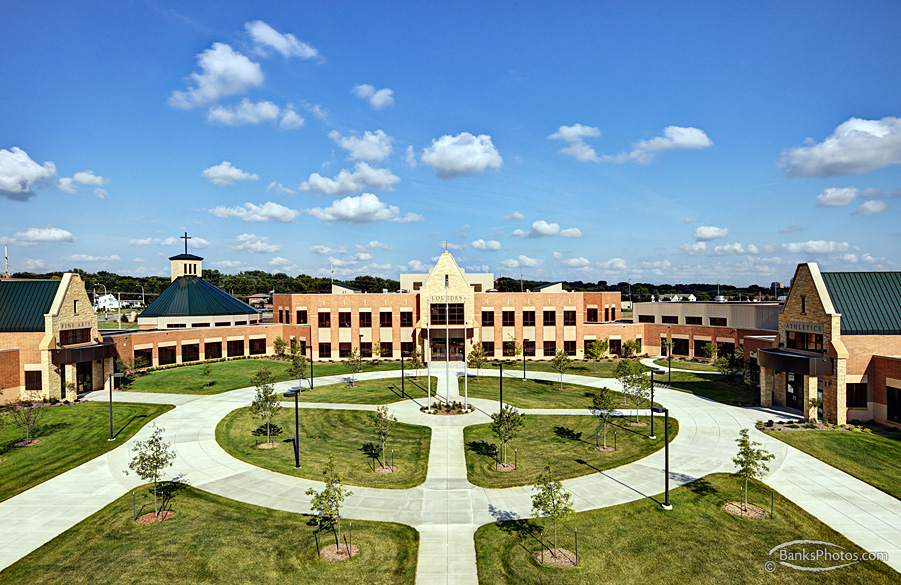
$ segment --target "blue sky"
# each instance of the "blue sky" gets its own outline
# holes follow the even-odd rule
[[[32,2],[6,6],[0,27],[0,244],[9,244],[11,271],[79,268],[137,275],[168,274],[168,256],[180,252],[180,233],[188,231],[206,266],[229,272],[251,269],[349,277],[364,273],[390,277],[429,265],[447,239],[460,264],[468,270],[545,280],[760,283],[790,279],[798,261],[818,261],[824,270],[898,270],[901,261],[898,209],[901,204],[901,52],[897,38],[901,7],[898,2],[723,2],[473,3],[257,3],[253,6],[139,1],[98,3]]]

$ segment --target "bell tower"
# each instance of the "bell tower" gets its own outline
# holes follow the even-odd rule
[[[187,253],[188,241],[190,238],[185,231],[185,235],[178,239],[185,239],[185,252],[169,258],[171,265],[171,282],[182,276],[195,276],[202,279],[202,257]]]

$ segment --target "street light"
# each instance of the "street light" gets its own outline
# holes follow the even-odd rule
[[[665,510],[672,510],[672,506],[669,501],[669,456],[668,409],[661,406],[652,406],[651,411],[658,413],[664,413],[665,417],[665,497],[665,501],[662,507]]]
[[[654,403],[654,374],[661,375],[665,372],[662,370],[659,369],[650,371],[651,383],[650,389],[651,391],[651,404],[652,408],[651,413],[651,430],[649,438],[653,440],[657,438],[656,437],[654,431],[654,413],[653,409]]]
[[[402,351],[401,352],[401,359],[402,381],[402,399],[406,398],[405,397],[405,384],[404,361],[404,357],[406,352]]]
[[[492,366],[493,365],[500,368],[499,385],[500,389],[499,400],[499,411],[502,412],[503,410],[503,362],[497,361],[499,362],[493,362]]]
[[[671,333],[668,333],[667,349],[668,351],[668,383],[667,381],[668,386],[671,386],[671,375],[672,353],[672,345],[673,345]],[[668,330],[671,329],[671,326],[667,326]]]
[[[294,397],[295,399],[295,438],[294,445],[295,465],[295,469],[299,469],[301,467],[299,461],[299,403],[298,399],[301,391],[300,380],[299,381],[298,391],[286,392],[282,395],[287,398]]]
[[[113,393],[114,379],[124,377],[124,373],[110,373],[109,380],[110,378],[109,403],[109,423],[110,435],[108,441],[114,441],[113,428],[113,401],[112,397]]]
[[[304,340],[305,349],[309,349],[310,361],[310,390],[313,391],[314,387],[313,358],[312,345],[308,344]]]

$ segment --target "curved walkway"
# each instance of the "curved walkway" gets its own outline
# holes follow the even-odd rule
[[[422,485],[404,491],[355,487],[342,512],[346,518],[399,522],[413,526],[421,533],[416,583],[478,583],[473,535],[478,526],[495,521],[529,517],[531,509],[531,488],[486,489],[474,486],[467,481],[463,427],[488,422],[498,402],[474,398],[475,413],[452,417],[428,415],[418,411],[425,399],[413,399],[389,405],[400,422],[429,426],[432,430],[427,479]],[[210,396],[135,393],[117,394],[118,401],[175,403],[178,407],[156,418],[178,455],[170,475],[201,489],[244,502],[297,513],[310,513],[306,488],[322,484],[258,468],[229,456],[215,441],[215,426],[226,414],[251,402],[252,387]],[[776,455],[767,483],[867,550],[889,553],[888,565],[901,570],[901,501],[753,429],[754,438]],[[147,427],[122,446],[0,504],[0,570],[142,483],[133,475],[125,476],[133,442],[150,436]],[[654,399],[666,405],[680,424],[680,432],[671,443],[671,489],[709,473],[733,471],[732,459],[739,430],[752,427],[756,419],[782,418],[778,409],[742,409],[676,391],[659,388]],[[664,481],[662,450],[643,459],[618,468],[564,481],[578,512],[648,498],[659,500]],[[444,367],[431,369],[438,379],[438,396],[459,401],[456,384],[462,368],[452,363],[447,374]],[[616,379],[567,375],[567,383],[620,388]],[[374,410],[377,406],[305,403],[301,407]],[[586,414],[579,410],[521,410],[527,413]],[[397,376],[396,371],[360,375],[361,379]],[[557,374],[532,372],[530,378],[558,380]],[[279,392],[297,388],[294,382],[276,384]],[[342,376],[316,379],[317,385],[340,381]],[[88,399],[105,401],[109,394],[97,393]],[[483,371],[482,376],[497,376],[497,372]]]

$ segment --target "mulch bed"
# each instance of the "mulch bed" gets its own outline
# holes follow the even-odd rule
[[[599,446],[594,449],[596,451],[603,451],[607,452],[616,450],[613,447],[609,446]]]
[[[391,473],[397,470],[397,466],[380,466],[375,468],[375,472],[378,473]]]
[[[273,449],[278,448],[280,444],[278,443],[264,443],[262,444],[258,444],[257,447],[259,449]]]
[[[163,511],[158,515],[155,513],[150,513],[139,516],[136,520],[139,524],[146,525],[162,522],[168,519],[176,517],[176,513],[172,511]]]
[[[731,514],[747,519],[756,520],[768,518],[770,516],[768,512],[757,506],[750,503],[746,505],[744,511],[742,508],[742,502],[728,502],[722,506],[723,510]]]
[[[459,415],[463,414],[467,414],[472,411],[457,410],[453,410],[449,411],[441,409],[443,410],[435,410],[431,413],[435,415],[448,416]]]
[[[544,549],[531,553],[536,561],[542,564],[560,567],[574,567],[579,560],[573,552],[563,548],[556,548],[554,549]]]
[[[42,441],[34,439],[36,440],[22,441],[13,444],[14,447],[26,447],[36,445],[42,443],[40,442]]]
[[[630,423],[629,421],[629,426],[638,427],[643,427],[648,426],[648,424],[644,422],[640,422],[631,421]]]
[[[493,469],[497,471],[512,471],[516,469],[515,465],[508,463],[506,464],[500,463],[493,465]]]
[[[328,561],[343,561],[360,554],[360,547],[357,545],[350,545],[350,555],[348,555],[348,546],[343,544],[339,547],[331,543],[319,551],[320,557]]]

